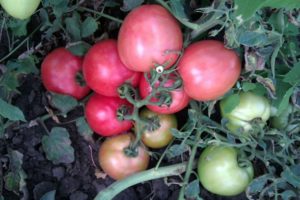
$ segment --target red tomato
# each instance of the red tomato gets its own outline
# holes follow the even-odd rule
[[[43,61],[41,67],[41,76],[43,84],[47,90],[53,92],[61,94],[68,95],[72,96],[77,99],[80,99],[88,94],[90,90],[87,86],[81,86],[78,80],[78,76],[82,69],[82,59],[79,57],[74,55],[65,48],[58,48],[48,54]]]
[[[241,63],[239,58],[236,53],[232,50],[225,48],[223,43],[218,41],[210,40],[206,40],[197,42],[187,47],[178,65],[178,69],[183,81],[184,88],[187,94],[192,98],[200,101],[204,101],[215,100],[222,96],[232,88],[238,79],[241,71]]]
[[[127,156],[124,151],[125,147],[126,149],[134,139],[134,136],[130,133],[128,134],[124,134],[108,138],[101,144],[98,155],[99,163],[104,172],[114,179],[119,180],[131,175],[137,172],[145,170],[148,166],[150,157],[145,147],[139,146],[137,149],[137,156],[133,157]]]
[[[127,120],[120,121],[117,116],[117,112],[119,108],[123,105],[127,106],[130,109],[132,109],[132,105],[125,100],[118,97],[109,97],[105,96],[95,93],[89,100],[86,105],[85,110],[85,115],[88,123],[93,130],[98,134],[104,136],[109,136],[119,134],[130,129],[133,125],[131,121]]]
[[[130,83],[134,86],[137,86],[140,78],[140,73],[129,70],[121,61],[118,54],[117,45],[117,41],[110,39],[104,40],[97,43],[91,48],[85,56],[83,64],[83,73],[88,85],[96,92],[103,95],[108,96],[118,96],[117,88],[126,82]]]
[[[181,51],[183,43],[182,34],[180,26],[174,17],[164,8],[158,5],[143,5],[131,11],[125,19],[120,29],[118,37],[118,50],[122,61],[130,70],[145,72],[149,72],[151,68],[154,68],[156,64],[160,65],[168,63],[167,68],[174,64],[178,57],[178,53],[171,52],[167,53],[167,51]]]
[[[179,88],[170,92],[172,100],[170,105],[164,105],[164,104],[160,106],[152,105],[147,105],[147,108],[157,113],[166,114],[170,114],[175,113],[181,110],[187,106],[189,102],[190,98],[189,97],[185,92],[183,88]],[[139,88],[140,94],[143,99],[147,97],[151,93],[152,89],[152,88],[143,75],[140,81]],[[164,87],[170,87],[174,84],[175,80],[174,78],[169,78],[164,85]],[[149,101],[154,102],[158,102],[159,100],[160,99],[154,97]],[[159,86],[159,82],[153,85],[155,86],[153,87],[157,87]]]

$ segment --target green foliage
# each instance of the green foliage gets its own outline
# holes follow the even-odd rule
[[[51,190],[53,191],[50,191],[43,195],[40,200],[55,200],[55,198],[56,190]]]
[[[85,138],[88,138],[92,136],[93,132],[88,124],[85,119],[85,117],[79,117],[81,118],[77,118],[76,123],[76,124],[79,134]]]
[[[0,97],[0,108],[1,106],[0,114],[2,117],[7,118],[10,120],[14,121],[18,121],[18,120],[22,121],[26,121],[23,113],[19,108],[8,103],[2,99]]]
[[[51,131],[49,135],[45,136],[43,136],[42,141],[42,145],[47,157],[47,159],[51,160],[54,164],[65,163],[72,163],[74,160],[74,150],[72,146],[71,145],[71,140],[69,139],[69,135],[68,131],[64,128],[58,127],[54,127]]]
[[[52,93],[50,102],[52,106],[56,108],[60,111],[65,115],[66,114],[70,111],[74,109],[78,104],[77,100],[76,99],[72,97],[67,95],[63,95],[54,93]]]

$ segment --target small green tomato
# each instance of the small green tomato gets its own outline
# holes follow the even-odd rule
[[[7,13],[13,17],[19,19],[23,19],[21,20],[28,18],[35,12],[39,5],[41,1],[42,0],[1,0],[0,2],[2,7]]]
[[[265,97],[261,96],[258,95],[251,92],[243,92],[239,94],[240,101],[238,105],[230,112],[229,113],[225,113],[224,109],[224,105],[225,105],[228,98],[222,99],[220,103],[221,114],[223,118],[227,119],[229,121],[226,125],[228,129],[234,133],[237,133],[240,128],[242,128],[244,132],[248,132],[253,128],[251,124],[251,121],[257,118],[261,119],[261,121],[260,126],[263,127],[268,119],[269,119],[271,111],[271,107],[269,102]]]
[[[218,195],[227,196],[234,196],[239,194],[243,192],[247,187],[252,180],[254,174],[253,165],[249,162],[245,167],[241,167],[238,163],[238,156],[236,148],[221,146],[216,146],[212,145],[207,147],[200,156],[198,163],[198,171],[199,179],[204,188],[210,192]]]

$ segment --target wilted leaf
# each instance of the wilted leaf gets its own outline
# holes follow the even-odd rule
[[[189,198],[195,198],[199,195],[200,191],[199,180],[197,179],[193,181],[188,184],[185,190],[185,196]]]
[[[72,146],[71,147],[71,142],[69,138],[69,134],[67,130],[64,128],[59,127],[55,127],[51,130],[50,135],[43,136],[42,141],[42,145],[44,150],[46,154],[47,159],[51,160],[54,164],[63,163],[72,163],[74,160],[74,150]]]
[[[246,51],[244,55],[245,59],[245,70],[251,72],[257,70],[263,70],[265,66],[265,58],[259,55],[256,51],[252,50],[249,49],[251,48],[246,48]]]
[[[225,99],[224,98],[223,105],[223,110],[225,114],[228,113],[229,113],[239,104],[240,100],[239,94],[235,94],[231,95]]]
[[[78,105],[78,103],[76,99],[72,97],[67,95],[63,95],[57,94],[52,93],[51,97],[50,102],[51,105],[61,111],[61,112],[66,114],[67,113],[73,109]]]
[[[55,200],[55,198],[56,190],[51,190],[53,191],[50,191],[43,195],[40,200]]]
[[[273,82],[270,78],[264,78],[260,76],[257,76],[256,81],[257,79],[257,82],[261,83],[266,89],[271,97],[274,99],[277,97],[275,97],[276,95],[276,91],[275,86]]]
[[[87,17],[83,22],[81,25],[81,36],[84,37],[82,38],[87,37],[91,35],[97,30],[98,26],[98,24],[95,19],[91,17]]]
[[[26,121],[23,113],[19,108],[8,103],[0,98],[0,115],[4,117],[4,118],[8,118],[9,120],[16,121],[20,120],[21,121]]]

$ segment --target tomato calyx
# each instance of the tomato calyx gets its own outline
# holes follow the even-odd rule
[[[152,117],[144,118],[143,120],[144,124],[143,128],[148,131],[151,132],[153,132],[161,127],[160,122],[160,120],[158,116],[154,116]]]
[[[137,146],[136,148],[135,145],[131,145],[129,146],[128,147],[123,149],[125,155],[129,157],[137,157],[139,153],[138,150]]]
[[[121,105],[117,111],[117,118],[119,121],[130,120],[131,118],[131,109],[126,105]]]
[[[86,82],[84,78],[83,73],[82,71],[78,71],[76,74],[75,80],[76,78],[76,83],[77,83],[82,87],[86,86]]]

